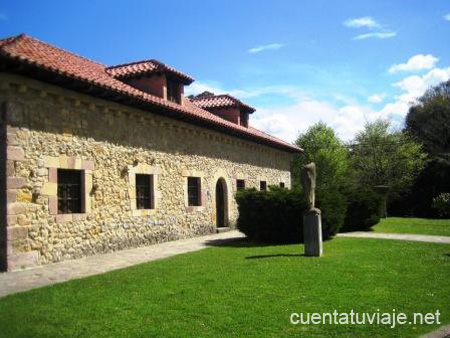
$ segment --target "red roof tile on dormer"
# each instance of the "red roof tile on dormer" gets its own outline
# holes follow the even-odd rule
[[[113,66],[106,68],[107,73],[118,79],[123,79],[153,74],[161,72],[165,72],[173,75],[181,79],[186,86],[194,81],[193,78],[157,60],[151,59]]]
[[[191,98],[191,99],[198,107],[206,109],[213,108],[217,108],[236,107],[243,108],[245,112],[249,113],[253,113],[256,109],[244,103],[238,99],[228,94],[216,95],[205,95],[199,94],[201,95]]]

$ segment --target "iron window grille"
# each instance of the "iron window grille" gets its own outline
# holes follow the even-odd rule
[[[154,209],[153,183],[153,175],[143,174],[136,174],[136,203],[137,209]]]
[[[191,206],[201,206],[201,181],[199,177],[188,177],[188,205]]]
[[[82,170],[58,169],[57,174],[57,182],[58,190],[57,188],[58,206],[58,213],[63,214],[82,213]]]

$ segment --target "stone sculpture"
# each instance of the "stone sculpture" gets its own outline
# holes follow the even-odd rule
[[[309,209],[308,210],[309,213],[320,213],[319,209],[315,208],[315,200],[316,178],[316,168],[315,163],[309,163],[302,168],[301,173],[301,180],[303,188],[307,201]]]
[[[321,211],[315,207],[316,172],[316,168],[315,163],[311,163],[304,166],[301,171],[301,180],[309,208],[303,216],[303,220],[305,252],[305,256],[313,256],[320,257],[322,254],[322,234],[321,215]]]

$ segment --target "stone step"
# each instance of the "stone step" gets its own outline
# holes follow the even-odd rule
[[[216,229],[217,233],[222,233],[230,231],[232,229],[229,227],[220,227]]]

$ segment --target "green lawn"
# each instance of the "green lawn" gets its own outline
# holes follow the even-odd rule
[[[442,323],[450,323],[450,245],[370,239],[337,238],[324,244],[325,257],[321,258],[304,257],[302,245],[270,246],[253,246],[243,242],[232,245],[211,248],[96,276],[68,282],[7,297],[0,299],[0,337],[248,337],[324,336],[340,337],[415,336],[435,329],[440,325],[404,325],[392,329],[387,326],[327,325],[292,325],[289,320],[291,313],[337,312],[371,312],[403,312],[408,315],[440,311]]]
[[[431,235],[450,236],[450,219],[433,219],[411,218],[389,217],[380,221],[380,223],[374,226],[373,229],[375,232],[392,233],[426,234]]]

